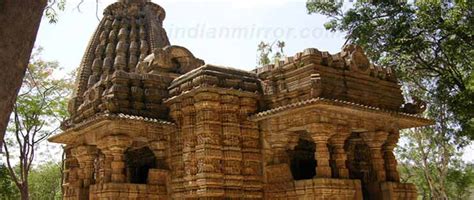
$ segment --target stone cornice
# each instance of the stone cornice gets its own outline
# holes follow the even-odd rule
[[[332,106],[348,108],[352,110],[367,112],[384,115],[396,119],[404,119],[412,122],[418,126],[429,125],[433,124],[433,121],[429,119],[421,117],[419,115],[393,111],[381,109],[376,107],[364,105],[346,101],[334,99],[316,98],[298,102],[260,112],[255,114],[250,117],[251,120],[258,121],[273,117],[273,116],[282,114],[288,111],[291,111],[299,108],[303,108],[311,106]]]
[[[234,95],[247,97],[254,98],[260,98],[260,94],[246,91],[238,90],[231,88],[222,88],[210,86],[197,86],[199,87],[194,87],[193,89],[183,92],[180,94],[176,96],[170,98],[164,101],[164,103],[169,105],[170,104],[183,99],[184,98],[188,97],[192,97],[196,94],[200,92],[212,92],[220,94],[232,94]]]
[[[135,123],[142,123],[147,124],[152,126],[156,126],[174,128],[177,126],[174,123],[158,119],[150,118],[139,116],[130,115],[119,113],[121,114],[100,113],[95,116],[88,119],[80,123],[72,125],[73,126],[68,127],[61,133],[48,138],[48,141],[52,142],[59,143],[69,144],[77,136],[79,132],[83,133],[90,132],[94,132],[90,130],[95,128],[100,127],[107,123],[120,121],[118,122],[123,123],[128,122],[132,124],[134,128],[137,124]]]

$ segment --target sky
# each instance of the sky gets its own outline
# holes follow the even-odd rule
[[[315,48],[332,53],[338,52],[345,41],[343,33],[334,33],[325,30],[323,24],[329,20],[324,16],[307,13],[304,0],[151,0],[164,8],[166,12],[164,26],[172,45],[178,45],[186,47],[197,57],[202,59],[207,63],[247,70],[253,70],[257,64],[257,46],[260,41],[272,43],[278,40],[282,40],[286,42],[285,54],[291,56],[307,48]],[[42,59],[50,61],[58,61],[66,73],[78,67],[84,53],[89,40],[98,24],[104,8],[116,0],[98,0],[97,5],[95,0],[86,0],[79,5],[80,0],[67,0],[66,10],[59,12],[59,21],[55,24],[51,24],[46,20],[42,20],[35,46],[43,47]],[[60,146],[47,143],[38,159],[51,158],[60,159]],[[474,160],[474,153],[472,146],[467,149],[464,159],[470,161]]]
[[[236,1],[226,0],[206,0],[202,1],[184,0],[153,0],[166,10],[166,18],[163,24],[172,45],[178,45],[186,47],[197,57],[202,59],[207,63],[228,66],[236,68],[250,70],[255,68],[257,57],[257,46],[260,41],[272,43],[278,40],[286,41],[285,53],[290,56],[307,48],[313,47],[334,53],[339,51],[344,41],[344,34],[326,31],[323,26],[327,19],[319,15],[308,15],[305,6],[305,0],[240,0]],[[78,66],[90,38],[99,22],[96,15],[96,3],[92,0],[86,0],[80,6],[80,12],[77,7],[79,0],[67,0],[67,9],[59,14],[59,21],[55,24],[49,24],[46,20],[42,21],[36,45],[44,48],[43,55],[45,59],[57,60],[66,70],[70,70]],[[103,17],[101,11],[115,0],[99,0],[98,9],[99,18]]]

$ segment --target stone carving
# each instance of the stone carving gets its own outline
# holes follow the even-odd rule
[[[167,47],[155,49],[151,55],[149,55],[142,61],[138,64],[137,68],[140,73],[147,73],[158,74],[161,72],[176,72],[182,74],[187,72],[204,64],[202,60],[196,58],[186,49],[182,47],[176,46],[167,46]]]
[[[413,114],[418,114],[423,113],[426,109],[427,107],[426,102],[423,101],[416,97],[413,97],[413,103],[408,103],[404,104],[401,108],[402,112]]]
[[[428,125],[432,121],[413,115],[422,111],[427,105],[415,98],[414,103],[404,104],[400,88],[391,70],[372,65],[361,47],[346,44],[340,53],[331,54],[312,47],[276,63],[249,72],[232,68],[206,64],[184,47],[170,45],[162,23],[166,14],[161,7],[147,0],[121,0],[104,9],[104,17],[92,38],[79,69],[74,96],[69,105],[70,118],[62,124],[63,133],[53,136],[50,141],[65,144],[64,200],[87,199],[357,199],[416,199],[416,189],[413,185],[400,183],[396,160],[393,154],[401,129]]]
[[[368,58],[365,54],[362,48],[359,46],[354,45],[350,44],[351,45],[347,45],[342,48],[343,49],[341,55],[349,66],[350,70],[365,72],[368,70],[371,64]]]

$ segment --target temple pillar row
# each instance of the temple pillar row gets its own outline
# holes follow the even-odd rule
[[[243,192],[239,189],[243,187],[242,162],[242,141],[239,117],[240,102],[239,97],[235,95],[226,94],[220,96],[221,105],[220,110],[222,126],[222,137],[223,161],[222,165],[224,177],[224,192],[230,197],[237,197]]]
[[[187,194],[195,195],[197,188],[196,182],[197,164],[195,157],[195,148],[197,141],[194,133],[195,129],[196,117],[193,98],[185,98],[170,105],[170,115],[176,122],[179,128],[175,135],[170,138],[170,157],[169,168],[171,169],[170,174],[171,178],[170,189],[173,193],[172,197],[178,199],[185,198],[184,191],[187,191]]]
[[[353,133],[350,127],[329,123],[316,123],[305,126],[302,130],[307,131],[315,144],[315,159],[317,164],[315,170],[317,178],[336,178],[349,179],[350,173],[347,164],[348,156],[350,152],[346,152],[345,148],[349,138]],[[358,133],[360,139],[368,146],[370,153],[370,158],[371,179],[376,182],[389,181],[399,182],[399,175],[397,169],[397,163],[393,151],[398,141],[398,134],[393,133],[389,134],[387,131],[370,131]],[[286,130],[275,132],[278,133],[271,137],[269,141],[272,151],[272,158],[271,162],[274,164],[281,164],[285,163],[290,164],[291,160],[287,151],[294,149],[298,141],[298,131],[290,131]]]
[[[187,193],[195,195],[198,188],[196,180],[196,176],[198,169],[196,157],[196,153],[197,137],[195,133],[196,129],[195,127],[196,123],[196,113],[194,105],[195,102],[193,98],[187,98],[182,100],[180,109],[182,117],[181,128],[181,137],[182,145],[181,149],[177,149],[176,153],[177,152],[182,152],[182,162],[175,166],[177,170],[180,169],[176,177],[182,177],[182,184],[176,184],[186,189]],[[178,157],[181,156],[177,153]],[[178,188],[177,191],[181,191]],[[173,111],[176,109],[172,109]]]

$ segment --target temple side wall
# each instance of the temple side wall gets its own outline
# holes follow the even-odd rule
[[[239,95],[239,92],[229,93],[213,91],[199,91],[190,96],[185,95],[178,100],[174,100],[171,104],[171,114],[181,128],[172,141],[172,181],[173,198],[221,198],[254,199],[263,198],[262,187],[262,176],[260,146],[260,137],[256,123],[248,120],[248,115],[255,112],[257,101],[254,97]]]
[[[70,200],[97,199],[118,199],[122,198],[131,199],[168,199],[169,195],[169,150],[169,135],[175,132],[171,124],[163,124],[158,121],[148,121],[135,117],[125,119],[99,120],[76,138],[77,144],[66,145],[65,150],[66,155],[63,185],[64,191],[63,197]],[[136,161],[144,163],[146,168],[137,168],[131,171]],[[144,148],[148,154],[140,155]],[[131,158],[129,152],[135,152]],[[137,175],[140,170],[145,173]]]
[[[383,121],[378,122],[374,119],[366,119],[362,113],[352,113],[360,117],[334,112],[326,112],[321,108],[307,107],[297,111],[291,110],[260,120],[259,124],[263,135],[263,150],[265,177],[265,199],[306,198],[310,195],[316,199],[325,199],[324,195],[332,196],[337,199],[416,199],[416,188],[411,184],[405,184],[399,183],[399,177],[396,167],[396,161],[393,153],[393,149],[398,140],[399,134],[395,126]],[[314,169],[301,168],[292,169],[298,160],[305,159],[307,165],[308,158],[295,157],[291,152],[297,149],[302,139],[314,145],[313,153],[315,162]],[[297,179],[300,172],[294,170],[304,170],[314,176]],[[350,123],[349,119],[359,119]]]

